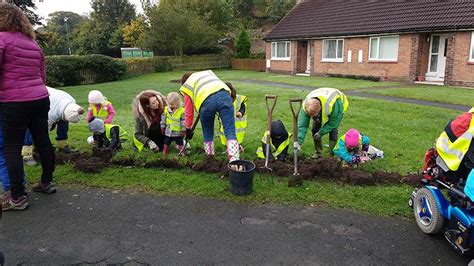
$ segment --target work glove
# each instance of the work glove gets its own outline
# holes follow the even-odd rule
[[[313,136],[314,140],[318,141],[321,140],[321,136],[319,132],[315,133]]]
[[[192,129],[187,128],[186,131],[186,139],[188,140],[192,140],[192,139],[194,135],[194,133]]]
[[[358,164],[361,160],[362,159],[358,156],[353,156],[351,162],[351,164]]]
[[[147,144],[147,145],[151,150],[157,152],[155,151],[159,151],[159,148],[154,141],[150,140],[149,140]]]

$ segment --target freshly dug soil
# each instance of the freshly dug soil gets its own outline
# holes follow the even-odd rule
[[[204,160],[193,165],[192,166],[192,170],[197,171],[201,171],[209,173],[220,173],[226,175],[228,174],[227,163],[227,161],[224,161],[218,160],[212,157],[206,157]]]
[[[422,175],[418,174],[411,174],[404,176],[401,180],[402,182],[412,186],[415,187],[419,186],[423,177]]]
[[[96,158],[90,158],[88,159],[81,159],[75,162],[74,165],[74,169],[86,173],[100,173],[104,168],[108,166],[107,163],[105,163],[101,161]]]
[[[393,173],[380,171],[377,171],[372,174],[372,176],[376,183],[385,184],[393,184],[400,183],[402,179],[402,177],[401,175],[397,173]]]
[[[126,157],[128,158],[113,159],[111,162],[112,164],[122,166],[138,166],[139,164],[139,162],[137,161],[135,161],[135,159],[131,157]]]
[[[81,159],[86,159],[91,156],[85,153],[76,153],[66,154],[59,152],[58,151],[55,155],[55,163],[58,165],[63,165],[69,163],[73,163]]]
[[[95,148],[94,146],[93,151],[93,157],[95,157],[106,163],[111,161],[111,160],[115,154],[115,152],[114,150],[99,148]]]

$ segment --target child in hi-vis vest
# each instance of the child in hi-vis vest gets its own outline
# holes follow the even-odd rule
[[[115,115],[115,111],[112,103],[107,100],[100,91],[96,90],[89,91],[88,99],[89,105],[88,112],[86,120],[87,122],[91,121],[92,117],[99,118],[103,120],[105,124],[111,124],[113,119]]]
[[[183,139],[186,133],[185,122],[185,115],[184,108],[181,103],[181,100],[179,94],[175,92],[172,92],[167,95],[167,100],[168,106],[166,106],[161,118],[161,128],[162,132],[165,136],[163,150],[163,154],[167,155],[169,152],[169,148],[170,144],[174,141],[178,146],[178,150],[182,151],[184,142]]]

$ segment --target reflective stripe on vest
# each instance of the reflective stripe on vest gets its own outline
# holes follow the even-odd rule
[[[283,143],[282,142],[276,151],[272,153],[273,157],[275,158],[283,152],[285,148],[289,146],[292,135],[292,133],[290,133],[289,132],[288,137]],[[259,158],[264,159],[265,159],[265,150],[264,152],[261,146],[257,148],[256,154]],[[266,138],[268,134],[267,130],[264,134],[264,135],[262,138],[262,142],[265,143]],[[275,150],[275,146],[273,144],[269,144],[271,145],[271,151],[274,150]]]
[[[127,133],[121,126],[117,125],[109,124],[105,124],[105,130],[106,136],[109,141],[111,141],[111,130],[112,128],[117,126],[119,129],[119,136],[120,142],[123,142],[127,140],[128,138]]]
[[[243,143],[247,126],[247,110],[248,112],[247,103],[247,97],[243,95],[237,95],[237,97],[233,104],[234,106],[235,129],[236,137],[239,144]],[[219,136],[222,144],[226,146],[226,139],[223,126],[222,121],[220,121]],[[235,116],[243,103],[245,107],[245,114],[241,117],[239,118]]]
[[[106,100],[103,105],[102,104],[98,112],[97,109],[95,105],[91,104],[89,105],[92,110],[93,116],[101,119],[104,120],[106,119],[109,113],[108,110],[109,105],[112,103]]]
[[[452,143],[449,137],[444,130],[439,137],[436,142],[436,148],[439,155],[443,160],[451,171],[457,171],[464,157],[468,150],[473,138],[474,134],[474,118],[471,118],[469,129],[463,134],[459,137]],[[474,108],[470,110],[471,114],[474,110]]]
[[[336,89],[330,88],[321,88],[312,91],[307,95],[303,104],[303,109],[306,114],[306,104],[309,99],[313,98],[317,98],[320,100],[322,108],[321,109],[322,114],[321,115],[322,123],[323,125],[328,121],[333,109],[333,107],[337,99],[341,99],[343,106],[343,113],[347,110],[349,103],[345,94]]]
[[[227,85],[216,76],[211,70],[194,72],[180,88],[181,94],[187,94],[192,100],[195,108],[198,112],[202,104],[208,96],[220,90],[225,89],[230,95],[230,90]]]
[[[181,126],[181,119],[184,113],[184,109],[185,108],[181,107],[175,110],[176,111],[172,114],[170,114],[168,106],[165,110],[166,120],[165,119],[166,126],[170,126],[171,131],[175,132],[179,132],[182,131],[183,128]]]

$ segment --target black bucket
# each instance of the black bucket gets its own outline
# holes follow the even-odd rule
[[[253,182],[253,174],[256,166],[252,161],[242,160],[236,160],[228,164],[229,171],[230,185],[230,190],[232,194],[237,195],[247,195],[252,192]],[[243,171],[236,171],[230,168],[232,165],[243,166],[245,170]]]

